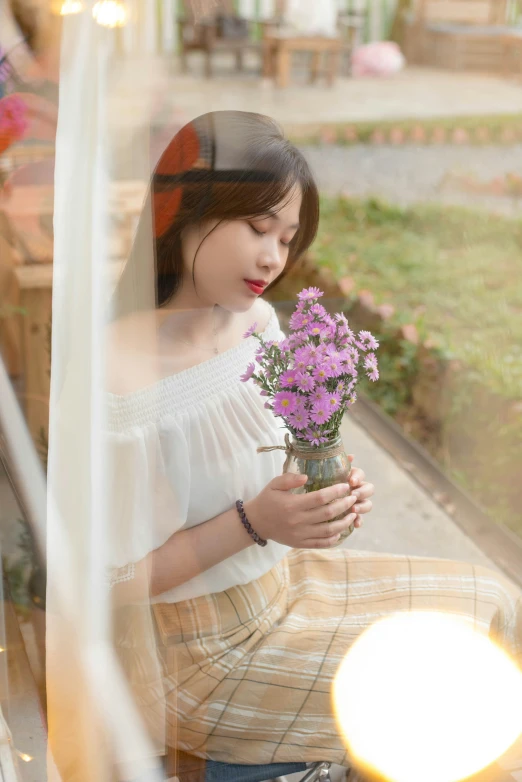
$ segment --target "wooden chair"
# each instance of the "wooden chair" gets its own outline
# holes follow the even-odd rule
[[[506,23],[507,13],[506,0],[417,0],[416,8],[405,19],[403,47],[407,60],[411,63],[456,70],[468,70],[501,73],[505,73],[505,56],[507,42],[513,39],[522,38],[522,33]]]
[[[218,52],[230,52],[235,54],[237,71],[242,71],[245,51],[252,51],[261,52],[262,45],[260,40],[255,40],[255,22],[241,17],[235,12],[233,0],[220,0],[213,7],[213,11],[202,18],[196,19],[189,3],[185,3],[185,14],[178,19],[179,48],[182,71],[186,73],[188,64],[187,56],[190,52],[197,51],[202,52],[205,56],[205,74],[209,79],[212,75],[212,59],[214,54]]]

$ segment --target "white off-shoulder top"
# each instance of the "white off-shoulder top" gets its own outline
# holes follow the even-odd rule
[[[153,385],[123,396],[108,394],[108,436],[109,440],[111,501],[109,538],[111,566],[118,568],[142,558],[151,550],[159,547],[175,532],[200,524],[234,507],[238,498],[247,501],[255,496],[276,476],[282,473],[285,454],[280,450],[258,454],[256,450],[260,445],[283,445],[285,432],[282,422],[264,407],[265,399],[252,381],[241,382],[240,377],[254,358],[259,341],[251,336],[238,345],[195,366],[160,380]],[[258,579],[286,555],[288,547],[270,540],[266,547],[250,546],[179,586],[154,598],[154,602],[176,602],[219,591]],[[263,336],[267,341],[285,338],[273,307]]]

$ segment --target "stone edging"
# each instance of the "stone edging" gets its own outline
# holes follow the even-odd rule
[[[359,144],[382,145],[388,144],[397,146],[410,144],[419,145],[474,145],[481,146],[491,144],[510,145],[522,142],[522,116],[516,115],[493,115],[489,117],[436,118],[427,120],[413,119],[335,124],[309,124],[298,126],[286,126],[286,132],[292,142],[301,145],[352,145]]]

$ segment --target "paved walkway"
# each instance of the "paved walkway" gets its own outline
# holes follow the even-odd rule
[[[396,204],[405,205],[424,201],[478,207],[490,212],[514,217],[520,216],[522,209],[521,198],[487,195],[464,188],[458,181],[459,177],[470,175],[478,182],[488,182],[508,174],[518,174],[522,169],[522,144],[506,146],[413,146],[373,146],[369,145],[304,147],[303,149],[323,192],[363,197],[376,195]]]
[[[482,565],[498,570],[496,566],[409,474],[348,415],[344,418],[342,433],[346,451],[355,455],[355,464],[364,469],[368,480],[375,484],[376,490],[373,510],[361,528],[355,531],[347,540],[344,545],[349,548],[390,553],[426,556],[464,561]]]
[[[513,79],[507,79],[476,73],[465,73],[410,67],[392,78],[340,78],[331,89],[320,82],[311,86],[302,82],[282,90],[277,89],[271,81],[261,79],[256,70],[246,74],[236,74],[231,67],[232,62],[225,54],[217,62],[216,75],[211,79],[202,78],[202,62],[196,53],[191,59],[189,75],[178,74],[175,62],[148,59],[145,64],[139,61],[120,63],[115,108],[121,122],[147,114],[147,103],[157,108],[174,109],[188,120],[207,111],[223,109],[236,109],[266,113],[283,124],[287,130],[305,124],[410,118],[426,118],[456,116],[511,114],[522,112],[522,84]],[[130,115],[124,111],[132,107],[135,111]]]

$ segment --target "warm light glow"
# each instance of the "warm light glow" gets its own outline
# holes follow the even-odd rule
[[[33,760],[33,757],[29,755],[16,750],[17,755],[24,761],[27,762],[29,762]]]
[[[5,650],[5,648],[1,647],[0,648],[0,653],[4,652]]]
[[[522,673],[505,652],[463,618],[435,612],[397,613],[375,623],[358,638],[339,667],[333,686],[334,711],[350,755],[378,777],[395,782],[454,782],[476,773],[504,754],[522,732]]]
[[[84,8],[83,0],[63,0],[60,9],[59,13],[62,15],[66,15],[75,14],[82,12]]]
[[[126,23],[127,13],[125,5],[122,0],[99,0],[95,4],[93,10],[93,16],[99,24],[110,28],[122,26]]]

